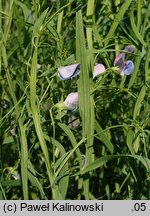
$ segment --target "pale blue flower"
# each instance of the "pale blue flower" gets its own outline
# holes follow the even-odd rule
[[[124,66],[121,71],[121,75],[129,75],[133,73],[134,69],[134,63],[130,60],[129,60],[125,62],[124,65]]]
[[[116,67],[118,67],[118,71],[122,74],[120,75],[129,75],[133,73],[134,69],[134,64],[131,60],[125,61],[125,53],[121,53],[115,58],[114,65]],[[129,52],[130,53],[136,52],[134,51],[136,50],[135,46],[131,45],[129,45],[125,47],[125,51]]]
[[[59,76],[61,80],[67,80],[78,75],[80,73],[79,66],[81,65],[77,64],[73,64],[71,65],[59,68],[58,71],[58,76]]]

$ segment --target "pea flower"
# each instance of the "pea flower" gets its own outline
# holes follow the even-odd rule
[[[68,110],[72,111],[72,112],[77,110],[78,106],[78,93],[77,92],[73,92],[69,94],[65,100],[64,103]]]
[[[125,47],[125,51],[129,52],[130,53],[134,53],[136,50],[135,46],[133,45],[129,45]]]
[[[127,75],[129,75],[133,73],[134,69],[134,64],[131,60],[125,61],[125,53],[121,53],[115,58],[114,62],[114,66],[119,68],[119,72],[120,72],[122,76]],[[125,51],[129,52],[130,53],[136,52],[135,51],[135,46],[131,45],[129,45],[125,47]]]
[[[121,75],[129,75],[133,73],[134,69],[134,65],[132,61],[131,60],[127,60],[129,61],[124,62],[124,66],[121,71]]]
[[[96,64],[94,67],[93,74],[93,78],[94,78],[98,75],[104,73],[106,70],[105,66],[102,64]]]
[[[62,101],[56,104],[55,107],[60,110],[62,111],[66,111],[68,110],[72,112],[76,111],[78,107],[78,94],[77,92],[73,92],[69,94],[68,95],[65,100],[65,101],[62,102]]]
[[[120,68],[124,65],[125,55],[125,53],[121,53],[115,58],[114,65],[114,66],[118,66]]]
[[[69,66],[62,67],[58,69],[58,75],[61,81],[62,80],[67,80],[78,75],[80,72],[79,68],[80,64],[73,64],[71,65],[67,65]]]

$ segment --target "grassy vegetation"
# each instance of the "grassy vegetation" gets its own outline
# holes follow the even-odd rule
[[[36,0],[29,1],[10,0],[4,1],[0,0],[0,140],[0,199],[115,199],[150,199],[150,80],[150,5],[149,0],[101,0],[62,0],[44,1]],[[118,54],[126,52],[126,60],[131,60],[134,64],[134,72],[128,76],[122,76],[113,63]],[[60,80],[57,69],[76,63],[80,64],[80,74],[67,80]],[[65,99],[71,92],[78,92],[79,104],[77,109],[73,112],[63,107]],[[105,72],[93,78],[92,70],[97,62],[107,67]],[[123,51],[127,45],[134,45],[136,52],[132,53]]]

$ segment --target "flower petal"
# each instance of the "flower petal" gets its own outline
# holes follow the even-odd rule
[[[58,74],[61,80],[66,80],[76,76],[76,75],[80,73],[79,66],[79,64],[74,64],[64,67],[58,69]]]
[[[133,45],[129,45],[125,47],[125,50],[130,53],[134,53],[136,50],[135,46]]]
[[[73,111],[77,110],[78,106],[78,93],[77,92],[73,92],[69,94],[65,100],[64,103],[66,106],[68,110]]]
[[[93,78],[100,74],[104,73],[106,70],[105,66],[102,64],[98,64],[94,66],[93,74]]]
[[[121,53],[115,58],[114,62],[114,66],[116,66],[120,67],[120,68],[124,66],[125,53]]]
[[[37,64],[37,70],[40,70],[42,66],[40,65],[42,64]]]
[[[125,62],[124,65],[124,66],[121,72],[122,75],[129,75],[133,73],[134,69],[134,63],[130,60],[129,60]]]

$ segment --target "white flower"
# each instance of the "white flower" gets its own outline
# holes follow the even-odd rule
[[[42,64],[37,64],[37,70],[40,70],[42,66],[40,65]]]
[[[71,111],[75,111],[78,107],[78,93],[77,92],[73,92],[69,94],[65,100],[64,103],[66,105],[67,109]]]
[[[104,73],[106,70],[105,66],[102,64],[96,64],[94,67],[93,74],[93,78],[100,74]]]

